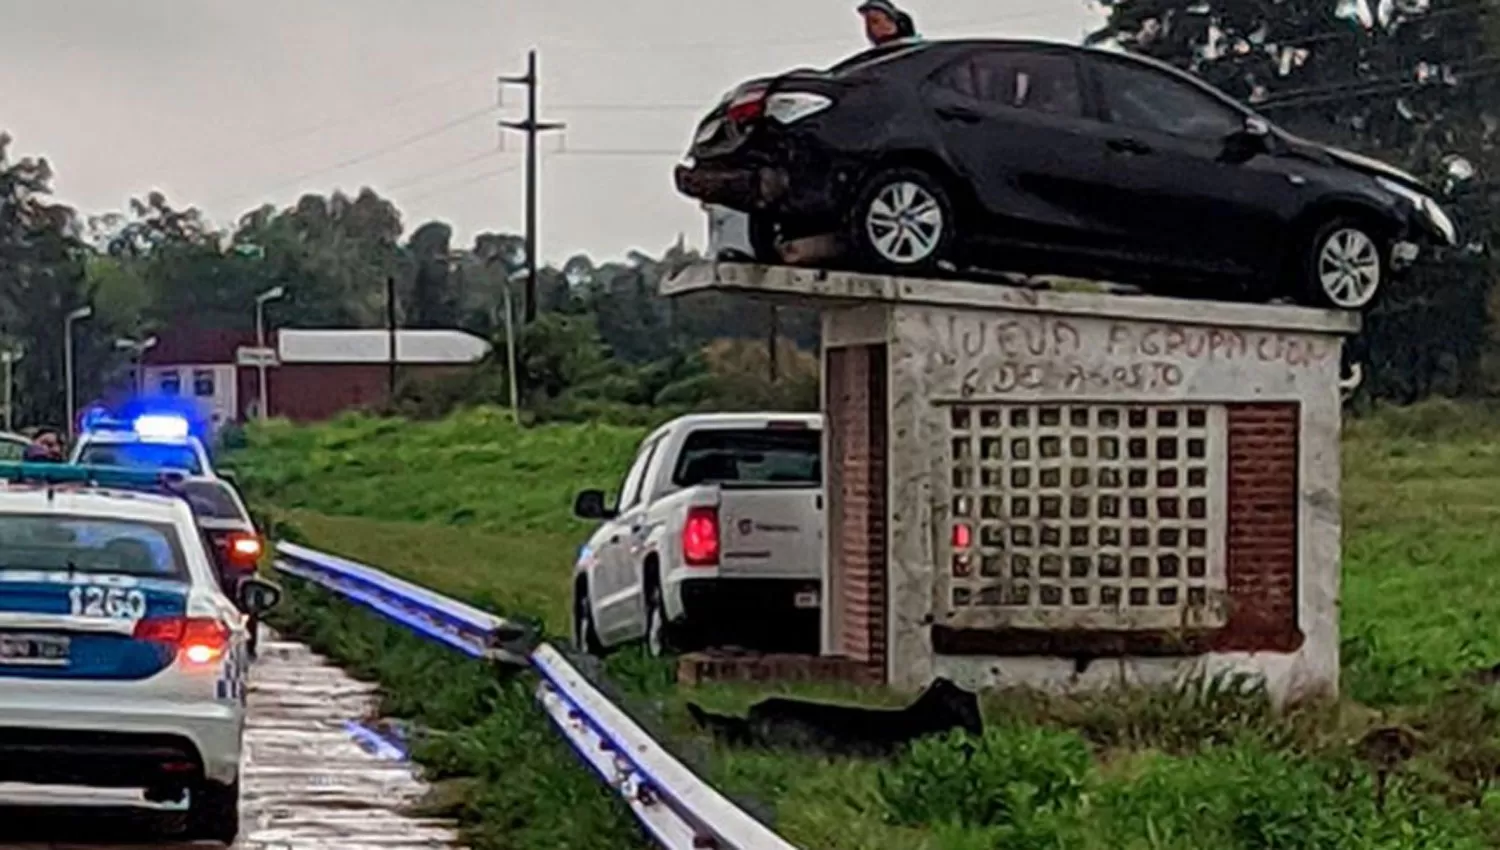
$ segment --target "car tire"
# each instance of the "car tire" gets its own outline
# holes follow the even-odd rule
[[[666,613],[663,594],[658,581],[651,580],[646,587],[646,647],[649,655],[658,658],[668,657],[676,653],[677,647],[674,633]]]
[[[575,593],[575,599],[573,617],[573,642],[577,650],[597,658],[605,656],[605,649],[597,633],[591,609],[586,585],[580,585]]]
[[[899,274],[931,271],[952,252],[956,224],[953,204],[941,182],[926,172],[916,168],[900,167],[880,170],[864,183],[848,213],[846,238],[860,261],[874,269]]]
[[[1298,300],[1307,305],[1325,308],[1358,311],[1370,305],[1380,293],[1390,274],[1388,243],[1367,223],[1357,218],[1340,216],[1323,223],[1315,229],[1306,244],[1298,272],[1299,284]]]
[[[238,836],[240,828],[240,785],[238,779],[228,784],[205,781],[194,786],[191,795],[184,838],[188,841],[209,841],[220,842],[227,846],[233,845]]]

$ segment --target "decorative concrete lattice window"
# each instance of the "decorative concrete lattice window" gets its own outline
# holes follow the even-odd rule
[[[947,565],[938,584],[940,622],[959,628],[1025,628],[1112,631],[1218,627],[1225,623],[1226,413],[1222,407],[1201,405],[1013,404],[963,404],[949,409],[950,526]]]

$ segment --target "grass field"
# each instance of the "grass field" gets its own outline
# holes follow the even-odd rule
[[[952,741],[930,742],[888,766],[784,753],[736,752],[708,745],[690,732],[666,666],[627,652],[611,660],[609,671],[637,711],[654,719],[693,763],[808,850],[1023,848],[1454,848],[1500,846],[1500,796],[1488,792],[1488,780],[1500,774],[1500,699],[1467,681],[1467,674],[1500,661],[1500,534],[1491,533],[1500,511],[1500,419],[1479,408],[1433,403],[1350,422],[1345,447],[1344,703],[1276,718],[1259,698],[1211,688],[1204,695],[1118,694],[1074,701],[1001,694],[987,700],[988,734],[972,753]],[[305,431],[277,425],[258,432],[234,462],[255,499],[276,505],[311,544],[375,564],[503,613],[541,618],[556,635],[566,633],[568,566],[587,529],[567,515],[573,492],[583,487],[614,487],[642,431],[602,427],[512,428],[502,413],[478,411],[441,423],[416,425],[355,418]],[[399,659],[435,653],[353,613],[300,599],[321,643],[387,685],[393,710],[446,732],[447,749],[423,756],[447,775],[488,776],[502,758],[517,758],[511,739],[546,734],[520,692],[487,697],[506,710],[475,713],[477,697],[462,688],[440,698],[419,664]],[[548,847],[588,847],[586,833],[548,832],[548,806],[584,805],[597,826],[623,816],[557,746],[522,747],[541,793],[524,805],[481,781],[483,803],[462,808],[480,849],[513,846],[505,834],[528,829]],[[1415,742],[1415,758],[1396,766],[1381,807],[1375,790],[1385,744],[1393,737]],[[736,709],[763,694],[753,689],[711,686],[691,695],[710,707]]]

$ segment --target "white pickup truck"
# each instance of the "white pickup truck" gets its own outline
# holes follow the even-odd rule
[[[818,414],[745,413],[689,415],[663,425],[644,439],[611,507],[602,491],[588,490],[576,496],[575,515],[602,523],[579,552],[574,571],[574,635],[577,646],[596,655],[643,637],[653,656],[710,645],[736,645],[755,649],[816,652],[819,638],[824,525],[821,458],[822,420]]]

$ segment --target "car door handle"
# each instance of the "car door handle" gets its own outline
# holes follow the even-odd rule
[[[981,115],[972,109],[956,106],[940,106],[935,109],[938,116],[944,119],[961,121],[967,123],[978,123],[981,119]]]
[[[1154,152],[1150,146],[1133,138],[1117,138],[1108,140],[1106,144],[1109,149],[1117,152],[1133,154],[1148,154]]]

